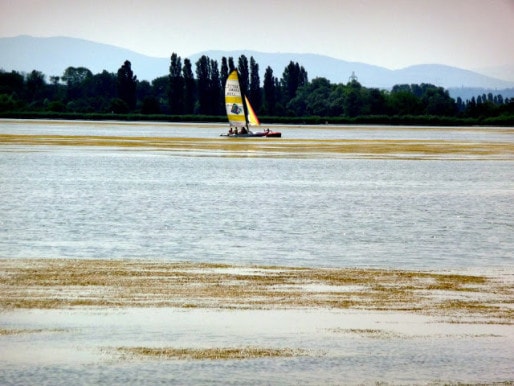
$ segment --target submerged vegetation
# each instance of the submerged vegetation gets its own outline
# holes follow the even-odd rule
[[[174,53],[170,61],[169,74],[155,79],[150,82],[138,80],[129,61],[125,61],[115,73],[103,72],[95,75],[85,67],[68,67],[61,76],[51,76],[48,83],[45,74],[35,70],[28,74],[0,71],[0,117],[110,120],[196,121],[225,122],[223,87],[230,71],[237,68],[244,94],[248,95],[257,114],[267,123],[344,124],[431,125],[486,125],[509,126],[514,125],[514,100],[491,94],[478,95],[468,100],[452,99],[447,90],[432,84],[410,84],[396,85],[390,90],[363,87],[353,76],[346,84],[333,84],[326,78],[316,78],[309,81],[307,71],[298,63],[289,62],[279,79],[270,67],[266,68],[262,82],[259,75],[259,66],[254,59],[241,55],[236,63],[232,57],[223,57],[220,63],[204,55],[195,64],[195,77],[192,63]]]
[[[68,135],[46,135],[0,134],[0,144],[17,145],[110,147],[155,149],[171,151],[216,152],[230,156],[242,155],[256,157],[288,157],[305,158],[323,156],[343,157],[348,155],[366,157],[424,159],[462,157],[480,159],[514,159],[514,144],[507,142],[469,142],[434,140],[338,139],[298,139],[271,143],[266,141],[248,139],[243,142],[239,141],[227,141],[217,138],[148,137],[92,136]],[[510,131],[509,129],[497,128],[503,132]]]
[[[506,278],[475,275],[394,270],[273,267],[252,267],[195,263],[172,263],[102,260],[39,259],[35,260],[0,259],[0,292],[0,309],[33,308],[50,309],[76,307],[167,307],[190,308],[255,309],[327,308],[411,312],[440,316],[456,323],[469,322],[514,324],[513,284],[502,280]]]
[[[169,347],[165,348],[143,347],[119,347],[114,350],[123,357],[121,358],[134,357],[136,358],[141,357],[161,359],[214,360],[237,360],[261,358],[292,357],[303,356],[307,355],[307,351],[298,349],[282,348],[242,347],[191,348],[177,348]]]

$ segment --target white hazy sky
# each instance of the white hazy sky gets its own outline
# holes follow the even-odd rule
[[[70,36],[118,46],[151,56],[168,57],[174,52],[183,57],[206,50],[253,50],[265,52],[308,53],[322,54],[344,60],[368,63],[394,69],[422,63],[439,63],[470,69],[508,65],[514,65],[514,0],[238,0],[0,0],[0,37],[27,35],[46,37],[53,36]]]

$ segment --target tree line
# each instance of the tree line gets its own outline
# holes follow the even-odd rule
[[[416,121],[416,117],[442,117],[460,119],[478,119],[495,118],[497,123],[512,123],[514,114],[514,100],[497,95],[480,95],[464,101],[460,98],[454,100],[444,88],[429,84],[408,84],[396,85],[390,90],[363,87],[354,76],[345,84],[334,84],[324,78],[316,78],[310,81],[304,67],[292,60],[284,69],[279,79],[268,65],[261,83],[259,65],[253,57],[240,56],[236,61],[231,57],[223,57],[220,63],[204,55],[194,64],[187,58],[183,59],[174,52],[170,58],[169,74],[150,81],[138,80],[128,59],[122,63],[116,74],[105,71],[95,74],[85,67],[68,67],[60,77],[52,76],[47,80],[45,74],[35,70],[27,74],[0,71],[0,113],[31,112],[74,114],[125,114],[158,115],[178,117],[225,117],[224,85],[230,71],[238,69],[242,91],[249,97],[257,114],[271,122],[283,120],[290,121],[315,117],[327,121],[338,121],[365,117],[370,121],[390,123],[392,117],[410,117]]]

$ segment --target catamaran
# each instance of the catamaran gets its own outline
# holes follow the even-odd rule
[[[228,77],[225,86],[225,101],[227,116],[230,127],[229,133],[221,134],[221,136],[236,137],[281,137],[281,132],[270,131],[269,129],[258,132],[254,132],[249,128],[252,126],[259,126],[260,122],[247,97],[242,95],[238,74],[237,70],[233,70]]]

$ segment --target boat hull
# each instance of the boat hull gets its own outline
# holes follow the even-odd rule
[[[219,136],[232,137],[243,137],[241,138],[248,137],[262,137],[265,135],[262,133],[249,133],[245,134],[222,134]]]
[[[255,133],[235,134],[220,134],[220,136],[229,137],[243,137],[241,138],[250,137],[273,137],[277,138],[281,137],[281,132],[273,132],[269,131],[271,132],[259,132]]]

